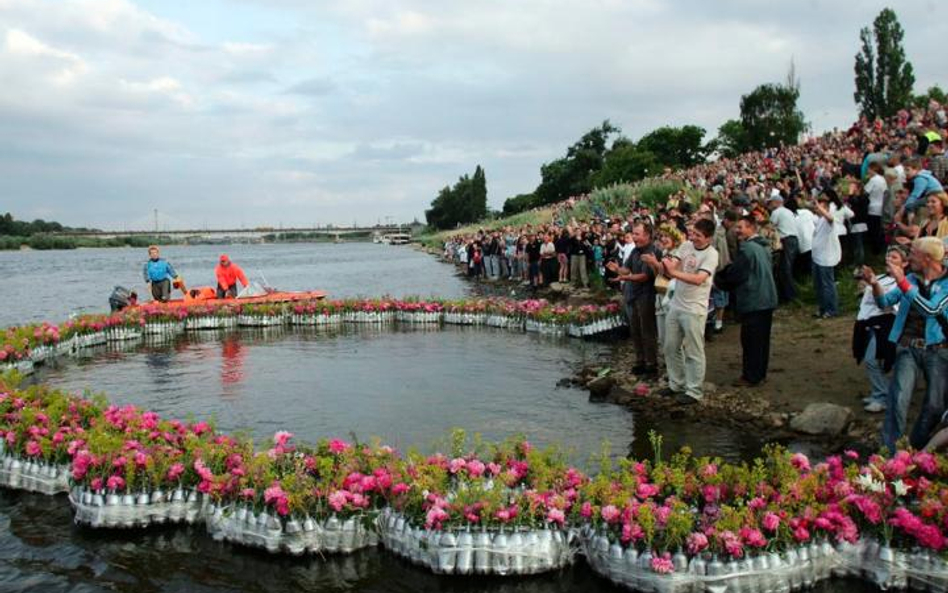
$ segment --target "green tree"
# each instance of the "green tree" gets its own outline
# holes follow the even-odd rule
[[[792,71],[787,84],[765,84],[759,86],[749,94],[742,96],[740,104],[741,118],[740,122],[746,149],[754,150],[786,144],[795,144],[806,126],[803,114],[797,108],[797,101],[799,97],[799,87],[793,79]]]
[[[523,194],[519,194],[506,200],[503,205],[502,215],[511,215],[531,209],[535,206],[535,195],[532,193],[527,193]]]
[[[727,121],[719,127],[717,136],[714,142],[714,148],[718,151],[720,155],[726,158],[733,158],[743,153],[748,151],[746,134],[743,127],[741,120],[733,119]]]
[[[937,84],[928,89],[926,93],[914,96],[912,102],[915,107],[920,108],[927,108],[930,102],[931,101],[935,101],[942,105],[948,104],[948,94]]]
[[[651,171],[652,175],[661,170],[661,166],[653,153],[642,149],[627,138],[618,138],[605,156],[602,168],[592,176],[592,186],[598,188],[620,183],[627,183],[640,180],[647,176]]]
[[[865,26],[860,32],[861,47],[855,58],[855,85],[854,100],[860,107],[860,114],[870,119],[890,117],[900,109],[908,105],[912,99],[912,91],[915,79],[912,65],[906,58],[902,44],[904,32],[893,10],[885,7],[874,20],[872,30]]]
[[[454,228],[459,224],[464,224],[474,222],[485,217],[487,213],[487,199],[486,178],[483,168],[478,164],[473,176],[463,175],[453,187],[446,186],[440,190],[436,198],[432,201],[431,206],[425,213],[428,226],[438,229]]]
[[[609,138],[613,135],[619,133],[619,129],[606,120],[600,125],[585,134],[567,150],[566,156],[541,166],[541,182],[534,192],[536,205],[544,205],[564,200],[570,197],[587,193],[592,189],[592,176],[601,169],[608,146]]]
[[[693,166],[704,162],[708,153],[707,148],[702,143],[706,132],[702,127],[691,125],[686,125],[680,128],[667,126],[661,127],[643,136],[637,143],[639,150],[650,152],[661,165],[674,168],[684,168]]]

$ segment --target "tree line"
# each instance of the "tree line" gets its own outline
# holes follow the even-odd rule
[[[503,214],[508,215],[558,202],[612,184],[637,181],[670,169],[688,168],[705,162],[712,157],[732,158],[743,153],[796,143],[809,126],[797,105],[800,94],[800,84],[793,61],[783,82],[762,84],[740,98],[740,118],[725,121],[718,129],[715,137],[705,140],[706,130],[698,125],[663,126],[634,140],[622,134],[621,129],[608,120],[587,132],[567,149],[565,155],[541,166],[541,181],[533,191],[508,198],[503,205]],[[914,73],[903,47],[904,32],[894,11],[886,7],[874,20],[872,28],[863,28],[860,33],[860,50],[855,59],[855,99],[861,115],[871,119],[889,117],[905,106],[924,106],[932,99],[944,103],[946,95],[937,85],[922,95],[913,95]],[[444,229],[479,220],[487,215],[486,188],[483,169],[478,165],[475,175],[479,180],[476,193],[471,188],[475,179],[464,176],[455,186],[442,189],[426,213],[429,226]]]

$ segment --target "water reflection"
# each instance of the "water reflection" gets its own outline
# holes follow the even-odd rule
[[[379,593],[426,592],[487,593],[521,593],[614,592],[623,591],[596,575],[582,562],[555,573],[522,578],[450,577],[433,575],[379,549],[364,550],[351,556],[287,557],[212,541],[200,527],[157,527],[146,530],[93,530],[74,526],[65,496],[49,497],[40,495],[0,491],[0,591],[159,593],[164,592],[245,592],[304,591],[316,593],[369,592]],[[819,593],[866,592],[876,590],[863,581],[827,581],[812,589]]]

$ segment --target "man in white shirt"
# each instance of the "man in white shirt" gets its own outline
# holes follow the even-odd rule
[[[767,206],[770,210],[770,221],[779,234],[782,247],[779,257],[777,272],[775,279],[780,303],[785,303],[796,299],[796,291],[792,275],[793,265],[799,251],[798,236],[798,226],[794,214],[784,206],[784,201],[780,193],[775,193],[767,200]]]
[[[874,162],[869,165],[869,178],[864,187],[864,191],[868,198],[868,235],[870,248],[874,254],[880,253],[885,245],[882,221],[885,196],[888,186],[883,175],[883,167],[881,163]]]
[[[813,206],[817,219],[812,245],[812,253],[814,285],[819,307],[816,317],[821,318],[835,317],[838,313],[838,299],[835,281],[835,267],[841,260],[841,244],[836,230],[837,208],[836,201],[838,201],[834,190],[828,188],[820,194],[815,205]]]
[[[816,220],[812,212],[804,206],[798,206],[795,216],[797,224],[797,232],[799,252],[795,266],[797,279],[806,278],[810,277],[812,264],[811,252]],[[805,197],[801,193],[801,200]]]
[[[863,399],[866,411],[872,413],[880,412],[886,410],[889,380],[886,376],[886,370],[879,360],[885,358],[881,354],[883,348],[892,346],[888,342],[888,335],[898,308],[898,303],[887,309],[880,308],[877,303],[871,286],[866,285],[857,315],[853,341],[855,353],[855,346],[865,344],[865,349],[862,358],[870,385],[870,395]],[[899,245],[893,245],[888,249],[887,258],[898,255],[907,266],[908,260],[908,249]],[[883,274],[876,277],[883,292],[887,292],[896,286],[895,280],[890,276]]]
[[[689,231],[690,241],[685,241],[673,256],[664,258],[661,263],[666,276],[677,281],[676,286],[665,321],[665,335],[663,347],[668,377],[668,387],[662,393],[668,396],[674,396],[677,402],[683,404],[694,404],[702,399],[706,364],[704,349],[704,332],[713,277],[718,261],[718,254],[711,244],[715,231],[715,226],[712,220],[702,218],[696,221]]]

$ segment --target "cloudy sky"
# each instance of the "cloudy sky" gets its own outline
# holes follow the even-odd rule
[[[0,209],[23,219],[43,218],[103,228],[146,228],[156,207],[164,227],[346,224],[418,219],[439,189],[480,164],[486,168],[490,205],[499,209],[506,197],[535,188],[541,164],[562,155],[568,145],[607,117],[633,139],[661,125],[695,123],[713,132],[726,119],[738,116],[739,97],[761,83],[782,81],[792,56],[802,83],[801,107],[816,131],[848,124],[854,118],[852,66],[860,27],[869,24],[885,3],[867,0],[856,3],[797,0],[792,2],[615,0],[479,0],[0,0]],[[943,66],[945,3],[897,2],[919,88],[948,83]]]

